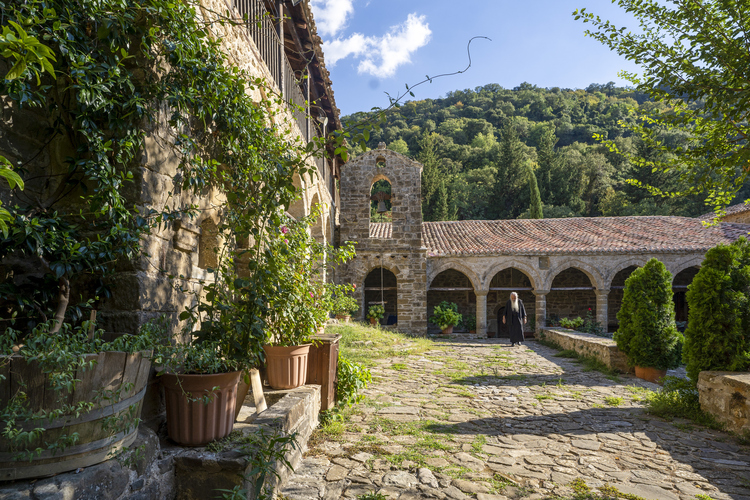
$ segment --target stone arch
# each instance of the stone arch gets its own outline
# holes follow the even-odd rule
[[[382,173],[378,173],[372,177],[369,188],[372,189],[372,186],[377,182],[381,180],[385,180],[386,181],[393,187],[393,183],[389,177]]]
[[[447,261],[437,265],[433,268],[428,276],[427,283],[428,281],[428,289],[435,277],[446,270],[453,269],[462,273],[467,276],[475,290],[482,290],[481,284],[482,283],[478,275],[470,268],[458,262],[451,261]]]
[[[699,271],[701,260],[699,264],[696,259],[692,259],[685,262],[681,265],[681,269],[673,274],[672,282],[673,300],[675,307],[675,319],[679,329],[684,331],[689,317],[689,308],[686,295],[689,286]]]
[[[385,265],[374,265],[364,274],[361,284],[363,292],[362,298],[363,314],[365,318],[370,305],[384,301],[385,315],[381,322],[383,325],[393,324],[397,321],[398,315],[398,283],[403,277],[398,267],[394,266],[389,266]]]
[[[331,219],[330,214],[325,215],[324,232],[325,241],[330,244],[332,243],[332,238]]]
[[[219,231],[216,223],[211,216],[206,216],[200,225],[200,232],[198,250],[198,267],[204,269],[216,269],[218,266]]]
[[[485,272],[482,279],[482,289],[486,290],[489,289],[490,283],[496,274],[508,268],[514,268],[522,272],[531,281],[532,288],[537,289],[537,284],[541,281],[535,270],[531,266],[519,261],[512,260],[510,261],[504,261],[494,265]]]
[[[293,185],[297,190],[299,198],[292,203],[289,207],[288,212],[291,216],[297,220],[299,220],[304,217],[309,213],[308,208],[306,192],[304,188],[302,180],[298,173],[295,173],[293,177]]]
[[[675,277],[681,272],[687,269],[694,267],[700,268],[705,257],[706,256],[701,255],[699,256],[693,256],[680,261],[678,263],[671,266],[668,266],[668,270],[672,273],[673,277],[673,283]]]
[[[550,275],[548,283],[549,291],[546,296],[546,310],[548,317],[552,320],[559,318],[572,318],[579,317],[584,318],[588,315],[595,316],[599,310],[596,291],[597,287],[596,278],[592,279],[592,269],[589,265],[586,271],[570,260],[566,265],[560,266]]]
[[[587,275],[593,287],[602,290],[607,288],[603,284],[608,282],[603,277],[599,270],[587,264],[576,259],[571,259],[549,271],[546,276],[544,289],[549,290],[555,278],[562,272],[569,268],[575,268]]]
[[[324,218],[324,209],[319,217],[313,223],[311,229],[311,233],[315,240],[319,243],[323,243],[325,241]],[[311,201],[309,214],[311,213],[316,205],[320,205],[322,210],[324,208],[320,200],[319,194],[316,192],[313,196]]]
[[[635,257],[622,261],[618,262],[606,271],[608,271],[604,283],[606,283],[608,288],[611,286],[613,280],[618,273],[632,266],[637,267],[643,267],[647,261],[647,259],[640,257]]]
[[[444,301],[456,304],[458,311],[464,318],[475,315],[477,311],[477,298],[475,285],[467,273],[456,268],[460,267],[469,272],[465,266],[455,266],[449,266],[433,276],[427,289],[427,317],[431,317],[434,312],[435,307]],[[438,325],[428,323],[428,332],[437,333],[440,329]],[[456,325],[455,330],[460,331],[465,330],[462,325]]]

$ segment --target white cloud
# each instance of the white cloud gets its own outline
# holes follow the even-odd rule
[[[431,36],[431,31],[425,17],[412,13],[403,24],[391,27],[388,33],[379,37],[366,37],[359,33],[355,33],[346,38],[338,38],[324,43],[324,49],[326,62],[329,66],[333,66],[340,60],[350,56],[362,58],[358,66],[358,72],[372,75],[381,78],[393,76],[399,66],[411,62],[411,54],[428,43]]]
[[[370,51],[367,57],[361,61],[358,67],[358,73],[368,73],[377,77],[389,77],[394,75],[397,68],[402,65],[411,62],[411,54],[428,43],[431,36],[431,31],[425,20],[425,16],[418,16],[414,13],[409,15],[405,23],[391,28],[390,32],[374,41],[374,50]]]
[[[349,17],[354,11],[353,0],[311,0],[311,5],[314,10],[314,14],[317,28],[320,34],[324,36],[334,36],[339,32],[345,28]]]

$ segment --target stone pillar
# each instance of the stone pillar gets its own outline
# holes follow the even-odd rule
[[[488,290],[478,291],[475,290],[476,302],[476,336],[479,338],[487,338],[487,298]]]
[[[536,325],[535,330],[535,334],[540,332],[540,328],[546,326],[546,296],[549,292],[549,290],[534,290],[533,292],[536,298],[535,307]]]
[[[598,289],[595,291],[596,295],[596,320],[600,323],[603,328],[603,332],[608,332],[608,296],[611,289]]]

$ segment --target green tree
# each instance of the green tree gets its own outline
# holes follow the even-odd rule
[[[445,185],[445,182],[441,180],[435,195],[435,200],[434,221],[446,221],[455,220],[456,216],[454,206],[449,202],[448,195],[448,191]]]
[[[541,197],[546,202],[550,202],[550,194],[553,190],[551,173],[556,159],[554,148],[558,140],[554,133],[554,129],[549,128],[545,128],[539,139],[539,143],[537,147],[537,160],[539,167],[537,174],[538,185]]]
[[[409,150],[408,145],[405,140],[400,138],[388,144],[388,149],[404,155],[409,157]]]
[[[750,312],[748,303],[750,287],[750,245],[744,237],[731,245],[719,245],[709,250],[699,272],[688,289],[687,298],[689,309],[689,320],[685,335],[685,345],[682,357],[686,363],[688,376],[696,383],[700,371],[711,370],[744,371],[750,367]]]
[[[516,218],[522,211],[522,207],[526,206],[525,192],[522,196],[521,192],[526,183],[526,173],[524,164],[527,158],[525,151],[525,146],[520,139],[514,123],[511,122],[504,127],[501,134],[500,155],[497,165],[497,175],[493,202],[494,206],[494,217],[499,219],[504,218]]]
[[[530,194],[530,203],[529,208],[530,218],[535,219],[543,219],[543,207],[535,173],[534,174],[533,162],[527,162],[528,174],[528,182]]]
[[[423,165],[421,180],[422,210],[423,220],[428,221],[433,221],[434,201],[435,193],[438,189],[440,178],[439,158],[437,150],[437,144],[438,134],[434,133],[424,134],[419,142],[421,150],[415,159]]]
[[[672,276],[663,263],[653,258],[642,267],[635,270],[626,281],[621,308],[617,314],[620,329],[613,335],[618,348],[627,355],[629,364],[644,367],[651,367],[662,370],[676,368],[679,364],[679,342],[681,336],[676,328],[672,286]]]
[[[641,184],[655,194],[666,195],[705,194],[706,203],[718,209],[730,203],[744,183],[750,170],[750,126],[747,103],[750,98],[750,81],[747,76],[747,69],[750,65],[750,24],[750,3],[736,0],[677,0],[667,3],[656,0],[615,0],[618,5],[638,20],[642,29],[640,34],[621,28],[582,9],[573,13],[575,17],[593,25],[586,33],[618,53],[641,65],[641,74],[624,72],[624,77],[652,99],[666,106],[641,114],[641,121],[630,124],[630,128],[650,146],[671,156],[659,156],[655,159],[631,156],[631,162],[653,169],[676,172],[683,182],[680,191],[667,191],[657,186]],[[662,141],[660,136],[663,130],[684,131],[687,137],[685,144],[675,145]],[[608,141],[610,148],[618,147],[613,141]]]

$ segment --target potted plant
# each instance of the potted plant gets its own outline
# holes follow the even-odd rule
[[[466,329],[470,333],[476,333],[476,316],[472,315],[466,315],[463,320],[463,324]]]
[[[635,368],[636,376],[652,382],[657,382],[665,376],[668,369],[676,368],[679,364],[681,339],[682,335],[676,330],[672,286],[672,276],[663,263],[656,259],[652,259],[641,268],[636,269],[626,281],[621,308],[617,315],[619,329],[613,336],[619,349],[628,356],[628,363]]]
[[[315,240],[311,235],[310,228],[320,215],[320,207],[315,207],[310,215],[298,221],[288,218],[284,220],[275,237],[268,241],[266,255],[268,266],[273,269],[277,277],[276,292],[272,297],[271,306],[266,324],[267,343],[263,345],[266,361],[268,382],[274,389],[291,389],[305,384],[307,373],[307,359],[312,339],[328,319],[329,305],[328,297],[348,294],[353,288],[347,285],[324,284],[320,280],[324,266],[346,262],[354,253],[353,244],[349,243],[336,249]]]
[[[367,317],[372,325],[378,324],[380,320],[384,317],[385,313],[385,307],[381,304],[374,304],[376,305],[371,305],[368,309]]]
[[[433,309],[433,315],[429,321],[438,326],[443,334],[452,334],[454,326],[460,323],[462,319],[462,315],[458,313],[456,304],[443,301]]]
[[[240,366],[224,351],[221,343],[215,342],[202,343],[191,341],[187,343],[178,343],[162,348],[155,361],[161,365],[161,381],[165,391],[168,436],[175,442],[184,446],[201,446],[215,440],[225,437],[232,431],[235,418],[235,409],[237,402],[237,390],[241,374]]]
[[[340,290],[339,293],[329,293],[330,299],[330,311],[335,315],[336,319],[346,322],[350,321],[351,317],[359,308],[357,301],[347,293],[342,293]],[[354,290],[354,284],[350,287]]]

